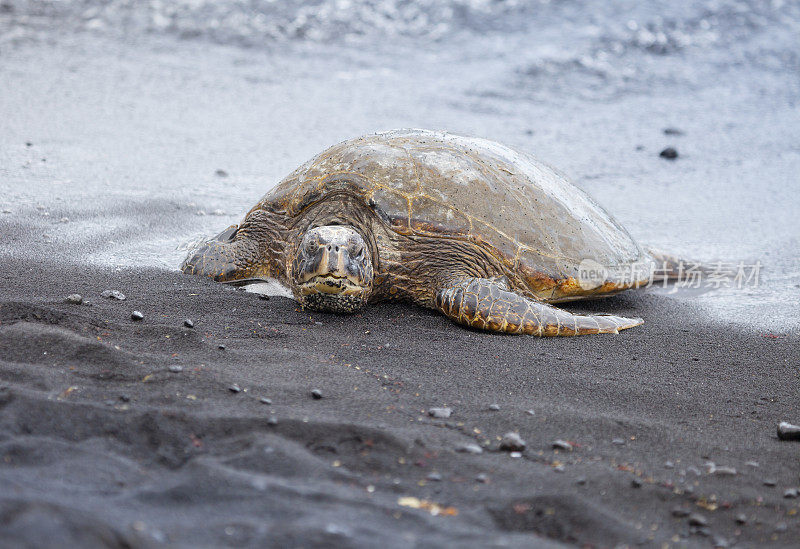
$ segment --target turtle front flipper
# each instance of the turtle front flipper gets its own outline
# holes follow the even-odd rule
[[[183,273],[210,277],[219,282],[228,282],[242,279],[255,278],[252,267],[255,259],[253,251],[248,240],[237,239],[238,225],[232,225],[213,238],[205,242],[189,254],[180,267]]]
[[[610,315],[576,315],[539,301],[527,298],[508,290],[493,280],[482,278],[466,278],[440,289],[435,296],[435,304],[438,309],[454,321],[475,328],[496,332],[542,336],[566,336],[605,333],[616,333],[620,330],[643,324],[642,319],[621,317]]]

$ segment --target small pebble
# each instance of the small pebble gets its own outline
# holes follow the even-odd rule
[[[664,467],[667,469],[674,469],[674,463],[671,461],[667,461],[664,463]]]
[[[585,485],[587,481],[588,480],[584,477],[578,477],[575,482],[579,485]]]
[[[690,525],[694,526],[698,526],[702,527],[707,526],[708,523],[706,518],[702,515],[698,513],[691,513],[688,520]]]
[[[227,347],[223,344],[219,344],[218,347],[219,350],[225,350],[226,348]]]
[[[558,439],[552,443],[552,448],[567,451],[573,451],[573,445],[566,441]]]
[[[278,424],[278,420],[276,417],[272,416],[267,419],[267,424],[271,426],[274,426]]]
[[[509,453],[509,457],[514,458],[520,458],[522,457],[522,453],[518,451],[513,451]]]
[[[674,507],[671,512],[674,517],[676,517],[680,518],[688,516],[691,512],[687,509],[682,507]]]
[[[502,438],[499,445],[500,450],[512,452],[518,451],[520,452],[525,450],[526,442],[522,439],[518,433],[512,432],[507,432]]]
[[[266,405],[271,405],[272,403],[271,399],[264,397],[263,397],[259,399],[260,402]]]
[[[227,388],[227,389],[233,393],[240,393],[242,390],[240,386],[237,385],[239,384],[233,384]]]
[[[130,401],[130,397],[128,395],[124,394],[119,396],[119,399],[124,402],[128,402]]]
[[[535,410],[527,410],[527,412],[526,413],[531,416],[535,416],[536,415]]]
[[[500,410],[500,406],[497,404],[492,404],[487,408],[492,411],[498,411]]]
[[[784,498],[788,498],[792,499],[797,498],[800,494],[800,493],[797,488],[791,488],[784,491]]]
[[[486,483],[488,482],[488,478],[486,474],[482,473],[479,473],[475,478],[476,481],[482,483]]]
[[[745,465],[756,468],[760,466],[758,462],[752,461],[747,461],[745,464]]]
[[[121,292],[117,290],[113,290],[107,289],[101,293],[101,297],[122,301],[126,299],[126,296]]]
[[[764,486],[773,487],[777,485],[777,481],[773,479],[766,479],[762,482]]]
[[[786,523],[785,522],[781,522],[777,524],[776,523],[775,531],[780,533],[785,532],[786,532],[788,528]]]
[[[562,464],[560,464],[553,467],[553,471],[557,473],[564,473],[565,471],[565,466]]]
[[[747,522],[747,518],[745,514],[741,513],[736,516],[735,521],[739,524],[746,524]]]
[[[430,472],[426,477],[427,480],[431,481],[435,481],[437,482],[442,480],[442,475],[437,472]]]
[[[673,127],[669,127],[664,129],[663,130],[664,135],[668,135],[681,136],[685,133],[681,130]]]
[[[800,426],[794,425],[790,423],[784,421],[779,423],[777,429],[777,435],[780,440],[800,440]]]
[[[483,453],[483,449],[479,445],[471,443],[466,444],[457,445],[455,449],[457,452],[464,453],[475,454],[475,455]]]
[[[71,304],[82,304],[83,300],[83,297],[79,294],[70,294],[65,298],[65,302]]]
[[[131,314],[131,319],[134,321],[140,321],[144,319],[144,315],[139,311],[138,310],[134,310]]]
[[[179,365],[170,365],[168,368],[169,371],[173,373],[179,373],[183,371],[183,367]]]
[[[660,157],[667,159],[672,160],[676,159],[678,157],[678,153],[676,149],[672,147],[667,147],[660,152]]]
[[[266,294],[259,294],[259,299],[264,300],[269,300],[270,298],[270,296]]]
[[[218,169],[215,171],[215,175],[222,178],[228,177],[228,173],[224,170],[222,169]]]
[[[194,326],[193,320],[186,318],[183,323],[185,327],[189,328],[193,328]]]
[[[323,397],[322,393],[319,389],[315,389],[311,391],[311,395],[313,399],[318,400],[322,399]]]
[[[733,467],[721,466],[716,466],[709,469],[709,473],[711,474],[723,476],[734,476],[737,474],[737,470]]]
[[[691,467],[687,467],[686,471],[689,472],[693,473],[695,476],[699,476],[701,475],[701,471],[697,468],[693,466],[689,466]]]
[[[634,488],[641,488],[642,484],[643,484],[641,480],[637,478],[633,478],[631,481],[631,486]]]
[[[448,407],[441,408],[430,408],[428,411],[429,416],[436,418],[443,419],[449,418],[452,413],[452,409]]]
[[[28,141],[28,142],[25,143],[26,147],[30,147],[33,146],[33,143]]]
[[[625,445],[625,440],[621,438],[615,438],[613,439],[612,440],[612,444],[619,445]]]

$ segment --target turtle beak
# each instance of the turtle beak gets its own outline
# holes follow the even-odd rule
[[[293,263],[294,294],[303,306],[312,309],[333,312],[352,312],[363,307],[372,291],[372,262],[362,237],[353,228],[341,226],[327,226],[315,228],[306,233]]]

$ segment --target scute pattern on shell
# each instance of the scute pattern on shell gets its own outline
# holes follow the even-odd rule
[[[576,277],[580,261],[591,259],[608,270],[608,281],[627,283],[631,272],[649,269],[652,261],[621,226],[590,198],[558,172],[528,155],[488,140],[424,130],[397,130],[353,139],[334,145],[296,170],[269,192],[256,207],[293,216],[311,204],[337,193],[354,193],[373,207],[397,233],[439,238],[458,238],[491,245],[504,255],[503,261],[523,270],[542,273],[559,281]]]

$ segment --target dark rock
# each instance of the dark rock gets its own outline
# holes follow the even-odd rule
[[[227,388],[227,389],[233,393],[240,393],[242,390],[240,386],[237,385],[239,384],[233,384]]]
[[[497,404],[493,404],[489,405],[488,409],[492,411],[498,411],[500,410],[500,406]]]
[[[634,488],[641,488],[642,484],[643,484],[641,480],[638,478],[633,478],[631,481],[631,486]]]
[[[452,413],[452,409],[448,407],[444,407],[440,408],[430,408],[428,411],[429,416],[436,418],[443,419],[449,418]]]
[[[682,507],[674,507],[671,512],[674,517],[676,517],[680,518],[688,516],[691,512],[687,509]]]
[[[790,423],[786,422],[779,422],[777,429],[777,435],[780,440],[800,440],[800,426],[794,425]]]
[[[179,365],[170,365],[168,368],[169,371],[173,373],[179,373],[183,371],[183,367]]]
[[[507,432],[502,438],[499,445],[499,449],[503,451],[516,452],[524,451],[527,443],[522,439],[518,433],[512,432]]]
[[[188,328],[193,328],[194,326],[194,324],[192,320],[187,318],[187,319],[184,320],[184,326]]]
[[[578,477],[575,482],[579,485],[585,485],[587,481],[587,479],[586,478],[581,476],[582,477]]]
[[[79,294],[71,294],[66,297],[64,301],[67,303],[71,304],[75,304],[79,305],[83,303],[83,297]]]
[[[678,157],[678,153],[676,149],[672,147],[667,147],[660,152],[659,156],[666,159],[673,160]]]
[[[552,448],[567,451],[573,451],[573,445],[566,441],[558,439],[552,443]]]
[[[224,178],[228,177],[228,172],[222,169],[218,169],[215,171],[215,175],[219,177]]]
[[[266,294],[259,294],[259,299],[264,300],[269,300],[270,298],[270,296]]]
[[[784,491],[784,498],[788,498],[792,499],[797,498],[799,497],[800,493],[797,488],[791,488]]]
[[[323,398],[322,392],[318,389],[313,389],[311,392],[312,399],[319,400]]]
[[[139,311],[138,310],[134,310],[131,314],[131,319],[134,321],[140,321],[144,319],[144,315]]]
[[[219,344],[218,347],[219,350],[225,350],[226,348],[227,347],[223,344]]]
[[[702,515],[698,513],[691,513],[688,520],[691,526],[701,526],[699,527],[707,526],[708,522],[706,518]]]
[[[108,289],[101,293],[101,297],[122,301],[126,299],[126,297],[121,291]]]
[[[745,514],[741,513],[736,516],[735,521],[739,524],[746,524],[747,522],[747,518]]]
[[[128,402],[130,401],[130,397],[128,395],[124,394],[122,395],[120,395],[119,398],[122,402]]]
[[[663,129],[663,134],[666,135],[677,136],[681,136],[685,135],[684,131],[681,130],[673,127],[670,127]]]

